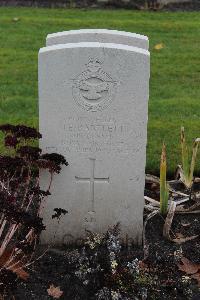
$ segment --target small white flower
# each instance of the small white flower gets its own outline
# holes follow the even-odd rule
[[[112,300],[117,300],[121,299],[121,295],[117,292],[112,290],[111,293]]]
[[[116,260],[115,260],[111,262],[111,268],[114,269],[118,266],[118,264]]]
[[[83,283],[84,285],[88,285],[89,281],[90,280],[85,280]]]
[[[182,276],[182,278],[181,278],[183,283],[187,283],[191,281],[191,278],[190,277],[185,275],[186,276]]]

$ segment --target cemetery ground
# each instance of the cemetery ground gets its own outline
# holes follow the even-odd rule
[[[98,236],[94,239],[90,239],[91,244],[87,243],[85,248],[74,246],[69,247],[53,248],[46,252],[46,248],[40,248],[36,254],[40,259],[35,261],[34,265],[28,269],[29,275],[28,280],[19,282],[18,288],[15,292],[16,300],[28,300],[53,299],[52,295],[58,295],[58,299],[75,300],[95,300],[99,299],[106,300],[165,300],[169,299],[188,300],[200,300],[200,290],[196,282],[199,278],[198,268],[200,268],[200,244],[199,237],[195,239],[181,243],[175,243],[165,240],[162,232],[164,221],[161,216],[153,217],[148,225],[146,231],[147,242],[149,247],[149,256],[144,261],[144,253],[142,247],[122,247],[117,255],[118,271],[113,275],[110,266],[110,259],[107,247],[98,241]],[[173,222],[172,231],[179,236],[195,236],[199,234],[200,227],[199,220],[199,215],[189,215],[185,216],[176,216]],[[99,265],[103,271],[98,269]]]
[[[140,12],[121,10],[72,10],[21,8],[0,8],[0,34],[1,38],[0,61],[0,78],[1,82],[0,91],[0,124],[9,122],[16,124],[22,123],[38,127],[38,118],[37,69],[37,56],[38,50],[44,43],[45,38],[48,33],[80,28],[102,28],[122,30],[148,35],[150,41],[151,63],[151,72],[148,131],[147,164],[147,173],[159,174],[159,164],[160,150],[164,139],[166,144],[168,157],[168,174],[173,176],[176,166],[180,160],[180,148],[179,141],[180,127],[184,125],[190,142],[199,135],[200,106],[199,101],[200,88],[199,83],[199,64],[200,20],[198,12],[185,13],[153,12]],[[200,168],[200,163],[196,168]]]
[[[167,299],[190,300],[200,300],[200,242],[199,235],[200,225],[199,221],[200,213],[191,214],[190,207],[194,205],[199,206],[199,202],[193,198],[184,207],[180,207],[180,212],[171,217],[169,213],[167,217],[155,211],[150,213],[147,207],[145,208],[143,246],[134,246],[129,243],[128,239],[122,244],[119,236],[120,232],[120,224],[108,229],[108,232],[103,235],[88,232],[88,237],[77,244],[65,245],[59,247],[52,247],[42,246],[38,247],[33,260],[33,264],[26,269],[28,273],[28,279],[19,281],[14,293],[16,299],[31,299],[35,300],[46,299],[87,300],[163,300]],[[145,194],[152,197],[159,202],[160,194],[160,186],[158,178],[148,175],[146,179]],[[178,200],[184,199],[183,194],[187,191],[181,181],[170,181],[170,187],[175,200],[178,194],[173,194],[176,190],[183,193]],[[164,236],[164,229],[167,223],[166,218],[172,222],[168,237]],[[198,197],[200,186],[199,179],[193,186],[193,191]],[[190,212],[186,212],[187,208]]]

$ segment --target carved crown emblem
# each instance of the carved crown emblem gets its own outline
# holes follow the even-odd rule
[[[98,72],[101,67],[102,62],[101,62],[97,59],[91,59],[86,66],[87,66],[88,70],[91,72]]]

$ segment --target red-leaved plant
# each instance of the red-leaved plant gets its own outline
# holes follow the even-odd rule
[[[61,172],[61,164],[69,165],[63,156],[55,153],[49,154],[43,154],[40,148],[33,146],[34,142],[41,138],[41,134],[36,129],[22,125],[13,126],[15,125],[6,124],[0,126],[0,130],[4,133],[4,141],[6,149],[6,155],[0,155],[0,299],[5,297],[15,288],[17,278],[25,279],[29,276],[25,269],[31,262],[40,232],[45,229],[41,216],[41,210],[46,199],[50,192],[53,174]],[[44,191],[40,189],[40,169],[46,169],[51,175],[48,189]]]

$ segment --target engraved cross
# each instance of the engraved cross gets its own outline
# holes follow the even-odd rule
[[[94,205],[95,190],[94,192],[95,185],[95,182],[100,182],[109,183],[109,177],[105,178],[99,178],[95,177],[95,163],[96,159],[92,158],[88,159],[90,160],[91,166],[90,177],[81,177],[75,176],[75,178],[77,181],[88,182],[90,183],[90,199],[92,207],[91,211],[95,212]]]

